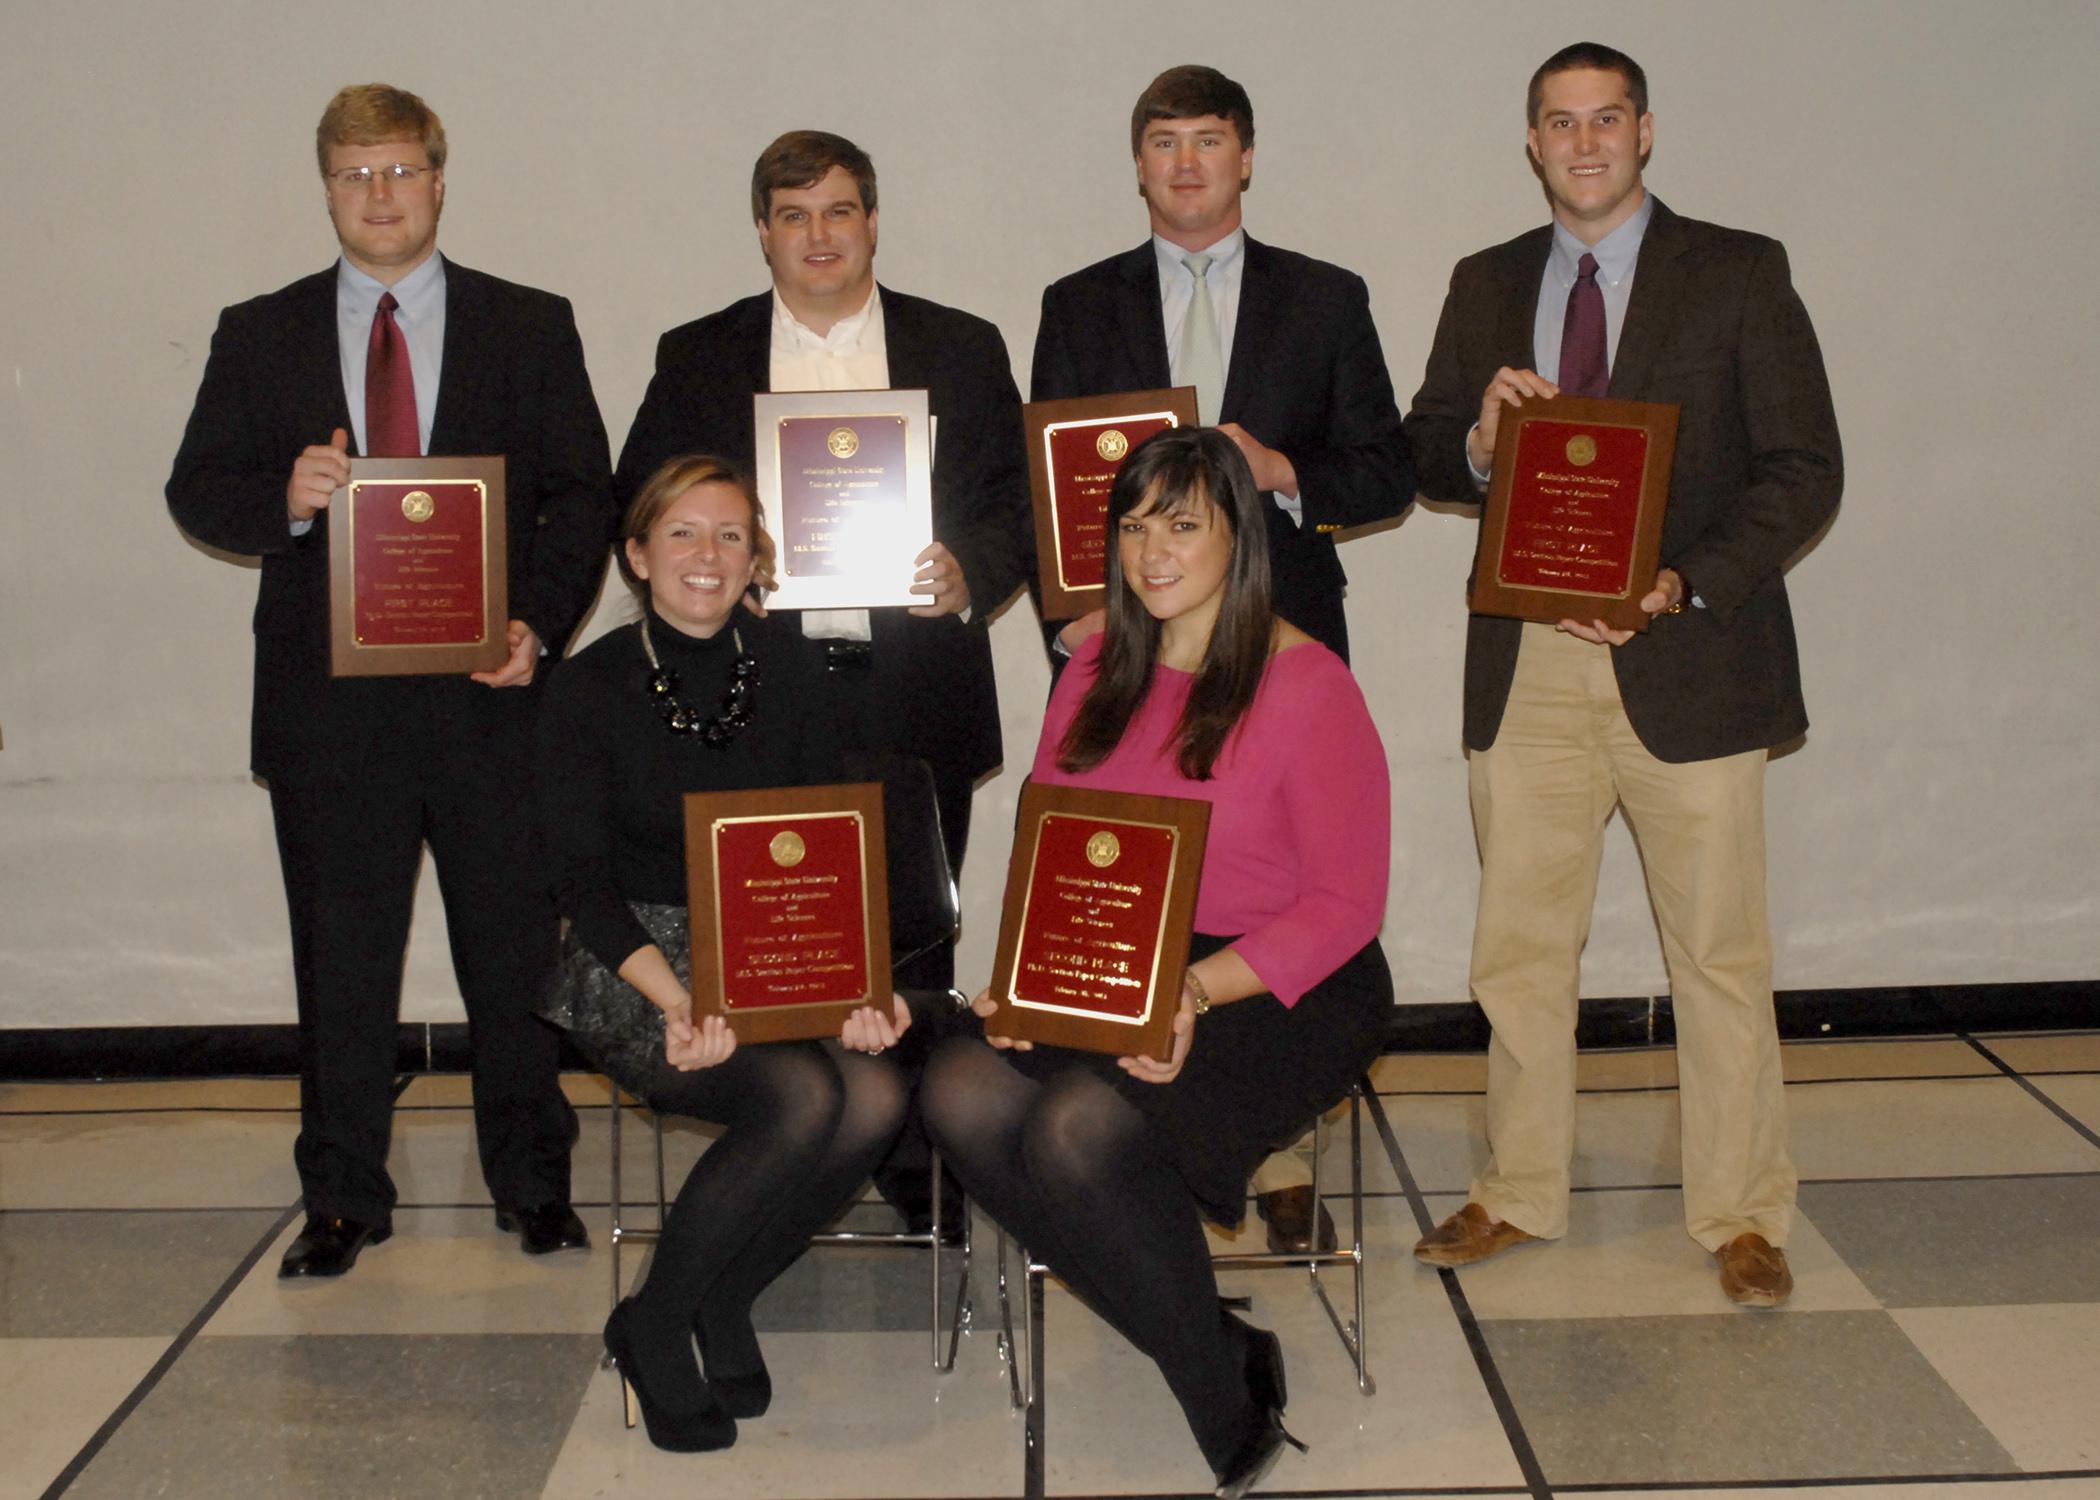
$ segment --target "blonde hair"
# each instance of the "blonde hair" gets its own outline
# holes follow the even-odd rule
[[[699,484],[719,483],[734,488],[749,506],[753,559],[751,585],[761,596],[776,587],[774,568],[776,553],[775,543],[763,525],[761,509],[752,481],[726,460],[709,455],[694,454],[668,458],[647,480],[628,507],[622,522],[614,559],[622,577],[639,604],[646,609],[650,596],[648,584],[634,571],[624,546],[629,540],[644,546],[652,529],[677,497]]]
[[[316,131],[317,158],[321,174],[327,175],[331,149],[345,145],[375,145],[397,140],[415,140],[421,144],[433,169],[443,169],[447,153],[446,138],[440,118],[415,94],[381,83],[348,86],[338,91],[324,111]]]

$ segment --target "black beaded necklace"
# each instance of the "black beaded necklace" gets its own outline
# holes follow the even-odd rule
[[[731,684],[723,699],[719,713],[703,721],[698,711],[679,698],[680,674],[661,665],[650,637],[647,616],[640,622],[640,639],[651,670],[646,686],[651,701],[668,732],[678,736],[698,735],[709,748],[720,749],[729,744],[750,722],[754,695],[761,680],[757,661],[743,650],[739,632],[732,626],[732,640],[736,653],[731,669]]]

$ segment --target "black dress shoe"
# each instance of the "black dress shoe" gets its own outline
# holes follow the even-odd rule
[[[363,1248],[382,1243],[393,1234],[390,1216],[370,1223],[342,1217],[309,1216],[305,1227],[283,1256],[278,1273],[280,1279],[341,1276],[353,1266]]]
[[[1217,1472],[1217,1486],[1214,1493],[1221,1500],[1238,1500],[1263,1479],[1278,1460],[1286,1444],[1305,1454],[1309,1447],[1285,1430],[1276,1411],[1268,1410],[1262,1414],[1261,1422],[1238,1447],[1223,1469]]]
[[[636,1406],[652,1445],[670,1452],[705,1452],[732,1446],[736,1438],[736,1422],[722,1409],[702,1380],[684,1329],[677,1330],[670,1350],[654,1341],[657,1358],[645,1371],[640,1354],[644,1343],[650,1341],[652,1330],[642,1324],[642,1315],[633,1298],[620,1301],[605,1326],[604,1341],[622,1380],[630,1428],[634,1423]]]
[[[590,1242],[586,1227],[568,1202],[557,1201],[539,1207],[515,1211],[501,1208],[496,1209],[495,1221],[499,1230],[519,1234],[521,1247],[526,1254],[544,1255],[567,1249],[588,1249]]]
[[[1307,1254],[1314,1250],[1314,1219],[1317,1212],[1318,1233],[1317,1251],[1331,1254],[1337,1247],[1337,1234],[1334,1222],[1324,1203],[1316,1201],[1310,1184],[1257,1195],[1256,1202],[1257,1212],[1267,1226],[1267,1242],[1270,1252],[1278,1254]]]

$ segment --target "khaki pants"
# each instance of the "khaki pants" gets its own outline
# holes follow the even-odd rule
[[[1469,757],[1469,788],[1483,867],[1471,965],[1470,990],[1492,1023],[1487,1100],[1489,1159],[1470,1195],[1494,1216],[1547,1239],[1565,1235],[1576,1100],[1575,1043],[1580,954],[1588,936],[1606,823],[1616,805],[1624,805],[1639,848],[1669,972],[1677,1037],[1685,1214],[1689,1234],[1709,1251],[1750,1230],[1782,1246],[1791,1222],[1797,1176],[1790,1161],[1772,991],[1763,830],[1764,751],[1683,764],[1660,762],[1639,743],[1620,702],[1610,651],[1540,624],[1528,624],[1496,744]]]

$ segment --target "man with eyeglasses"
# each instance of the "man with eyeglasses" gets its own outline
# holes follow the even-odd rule
[[[308,1219],[280,1263],[281,1277],[336,1277],[391,1234],[396,1191],[387,1169],[402,970],[424,844],[435,856],[456,975],[469,1018],[476,1143],[498,1223],[535,1255],[589,1244],[571,1204],[569,1157],[578,1126],[558,1083],[556,1034],[526,1010],[558,944],[525,796],[542,658],[558,657],[596,595],[613,527],[607,442],[568,302],[449,262],[435,252],[447,149],[441,121],[417,96],[377,83],[342,89],[325,110],[315,138],[326,199],[342,253],[335,267],[224,311],[166,493],[173,515],[188,534],[218,549],[261,557],[250,765],[269,787],[290,917],[301,1058],[301,1129],[295,1152]],[[329,639],[328,506],[355,455],[503,454],[507,461],[508,660],[498,669],[466,676],[332,677]]]

